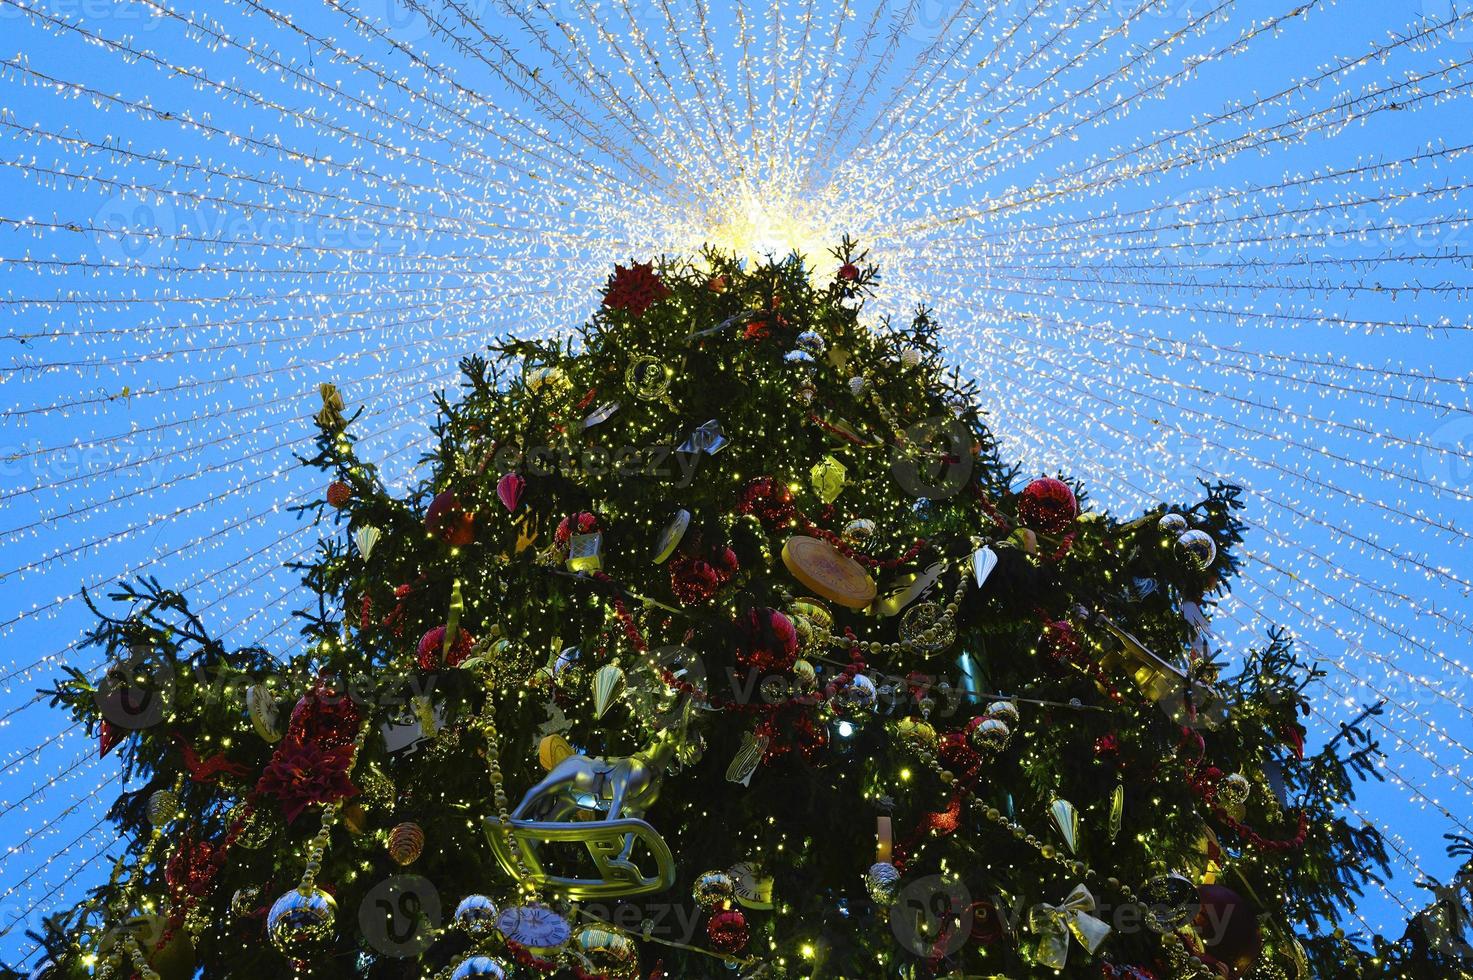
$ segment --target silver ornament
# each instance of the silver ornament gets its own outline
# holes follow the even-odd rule
[[[893,864],[886,862],[877,862],[869,867],[864,876],[866,888],[872,900],[878,905],[887,907],[893,904],[899,892],[900,873]]]
[[[840,710],[850,714],[856,714],[872,708],[877,701],[878,693],[872,680],[864,674],[856,674],[848,686],[837,694],[837,706]]]
[[[283,895],[274,902],[267,916],[267,934],[273,946],[284,955],[293,959],[304,959],[323,946],[332,938],[336,915],[336,901],[329,893],[315,887],[306,890],[294,889]]]
[[[843,540],[850,545],[858,546],[866,543],[875,534],[876,526],[873,521],[866,519],[855,519],[844,526],[842,533]]]
[[[1176,541],[1175,548],[1179,556],[1198,570],[1204,570],[1210,566],[1216,558],[1217,550],[1216,543],[1207,532],[1195,529],[1184,532]]]
[[[452,975],[452,980],[471,980],[471,978],[491,978],[491,980],[503,980],[510,975],[509,969],[502,961],[486,956],[474,956],[465,960],[457,967]]]
[[[1010,740],[1012,732],[1007,723],[997,718],[985,717],[979,719],[969,728],[968,738],[973,747],[980,751],[1001,751],[1006,748]]]
[[[943,607],[937,603],[927,601],[913,604],[902,616],[899,628],[899,635],[902,643],[911,649],[924,653],[935,653],[950,647],[955,641],[955,628],[951,619],[944,614]]]
[[[792,365],[808,367],[814,365],[814,359],[812,355],[806,351],[802,350],[793,350],[787,352],[784,356],[784,360],[787,364]]]
[[[454,911],[454,922],[471,937],[479,939],[491,935],[496,929],[496,922],[499,911],[491,899],[483,895],[473,894],[463,898]]]
[[[912,347],[905,347],[901,352],[900,356],[902,365],[907,368],[914,368],[919,364],[922,358],[922,354],[919,349]]]
[[[1152,930],[1161,934],[1174,932],[1192,920],[1196,915],[1200,906],[1197,889],[1186,877],[1176,873],[1172,873],[1153,878],[1145,883],[1138,895],[1143,908],[1145,924]]]
[[[801,332],[796,339],[797,347],[801,350],[816,356],[820,354],[825,350],[826,344],[822,336],[816,332],[811,330]]]
[[[1177,537],[1189,529],[1189,523],[1186,517],[1178,513],[1168,512],[1159,519],[1157,526],[1159,531],[1164,535],[1170,537]]]
[[[179,813],[180,803],[179,797],[171,789],[159,789],[149,796],[146,812],[150,825],[156,828],[162,828],[175,819]]]
[[[1001,700],[990,703],[986,708],[985,715],[1003,722],[1011,727],[1015,727],[1019,720],[1019,712],[1017,706],[1012,701]]]
[[[1225,806],[1237,806],[1245,804],[1251,794],[1252,786],[1247,777],[1240,773],[1231,773],[1224,777],[1217,786],[1216,797],[1217,801]]]
[[[849,379],[848,385],[853,395],[858,396],[864,392],[867,384],[866,380],[862,377],[855,376]]]
[[[709,871],[697,876],[692,888],[692,896],[702,909],[710,911],[733,897],[735,892],[735,881],[726,871]]]

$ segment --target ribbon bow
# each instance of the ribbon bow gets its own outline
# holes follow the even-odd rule
[[[678,449],[679,452],[689,454],[699,454],[703,452],[713,456],[726,446],[729,442],[718,419],[712,419],[694,430]]]
[[[1054,969],[1063,969],[1066,964],[1071,934],[1092,955],[1112,931],[1108,924],[1090,914],[1097,907],[1094,897],[1083,883],[1077,885],[1060,906],[1054,906],[1043,903],[1034,906],[1029,912],[1029,930],[1039,937],[1037,958],[1040,963]]]

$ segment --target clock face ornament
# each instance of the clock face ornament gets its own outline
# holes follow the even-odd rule
[[[536,905],[523,905],[504,909],[497,918],[497,929],[509,940],[531,949],[541,949],[557,947],[566,943],[572,932],[567,921],[559,914],[546,906]]]

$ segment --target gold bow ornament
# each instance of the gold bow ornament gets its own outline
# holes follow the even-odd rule
[[[1064,901],[1058,906],[1041,903],[1033,906],[1029,914],[1029,930],[1039,937],[1036,957],[1039,963],[1054,969],[1063,969],[1067,962],[1070,934],[1092,955],[1113,930],[1108,924],[1090,914],[1097,907],[1094,897],[1083,883],[1077,885]]]

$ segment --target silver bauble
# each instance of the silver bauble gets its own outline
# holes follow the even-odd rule
[[[156,828],[162,828],[175,819],[179,813],[180,805],[180,799],[171,789],[159,789],[149,796],[146,812],[150,825]]]
[[[1184,532],[1176,541],[1175,549],[1179,556],[1198,570],[1204,570],[1210,566],[1216,558],[1217,550],[1216,543],[1206,531],[1195,529]]]
[[[844,541],[848,544],[857,546],[865,544],[875,534],[876,526],[873,521],[866,519],[857,519],[849,522],[843,529],[842,536]]]
[[[826,344],[822,336],[816,332],[811,330],[801,332],[795,340],[798,348],[812,355],[819,355],[825,350]]]
[[[1019,720],[1019,712],[1015,702],[1000,700],[989,704],[986,709],[985,716],[1002,721],[1011,728],[1016,726]]]
[[[307,890],[294,889],[281,896],[273,904],[267,916],[267,934],[273,946],[283,954],[293,959],[305,959],[332,939],[336,915],[336,901],[329,893],[315,887]]]
[[[1252,787],[1248,778],[1240,773],[1232,773],[1227,775],[1219,782],[1216,792],[1216,800],[1224,806],[1238,806],[1244,804],[1250,796]]]
[[[708,871],[698,876],[692,886],[692,896],[702,909],[710,911],[733,897],[735,892],[735,881],[726,871]]]
[[[496,929],[496,922],[499,911],[491,899],[483,895],[473,894],[462,899],[455,909],[454,918],[456,925],[473,938],[483,938],[492,934]]]
[[[1192,920],[1199,910],[1198,890],[1188,878],[1176,873],[1171,873],[1153,878],[1145,883],[1139,893],[1139,900],[1144,912],[1144,921],[1148,928],[1161,934],[1174,932]]]
[[[452,974],[452,980],[471,980],[471,978],[491,978],[491,980],[503,980],[510,975],[509,969],[502,961],[486,956],[474,956],[462,962]]]
[[[974,748],[980,751],[1001,751],[1006,748],[1013,732],[1007,723],[997,718],[985,717],[979,719],[968,730],[968,740]]]
[[[836,697],[836,707],[847,714],[856,714],[871,709],[877,701],[878,693],[873,681],[864,674],[856,674],[848,686],[839,692]]]
[[[1168,512],[1160,518],[1157,525],[1160,532],[1167,537],[1177,537],[1189,529],[1189,523],[1186,517],[1178,513]]]

